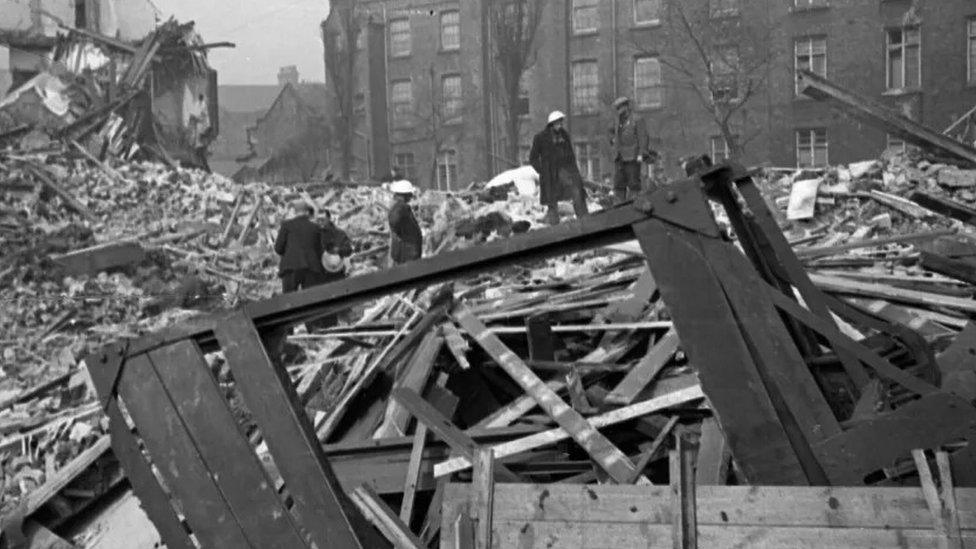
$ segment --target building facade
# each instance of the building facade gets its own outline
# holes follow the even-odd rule
[[[565,111],[582,171],[591,180],[604,180],[613,170],[608,140],[612,99],[626,94],[646,121],[666,174],[677,175],[679,158],[707,152],[719,160],[735,153],[743,163],[782,167],[827,165],[875,157],[888,147],[904,146],[871,127],[864,126],[824,104],[796,94],[795,75],[798,69],[810,69],[849,89],[881,102],[935,129],[945,128],[976,104],[976,4],[968,0],[654,0],[542,0],[545,9],[535,43],[535,63],[524,75],[525,98],[517,158],[508,158],[487,0],[359,0],[355,8],[364,21],[357,90],[357,132],[375,144],[388,139],[389,149],[372,146],[369,155],[358,154],[359,174],[381,178],[392,164],[423,186],[454,190],[525,161],[532,134],[543,127],[549,111]],[[337,28],[327,20],[322,26],[327,42]]]

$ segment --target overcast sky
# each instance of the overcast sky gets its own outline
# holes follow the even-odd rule
[[[279,67],[297,64],[302,80],[324,82],[323,52],[319,25],[328,14],[329,0],[151,0],[163,13],[164,19],[172,15],[181,21],[194,20],[204,40],[208,42],[229,41],[237,44],[237,48],[211,50],[210,63],[218,71],[220,84],[275,84]]]

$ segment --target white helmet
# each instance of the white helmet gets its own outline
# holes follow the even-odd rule
[[[560,120],[565,119],[565,115],[559,111],[552,111],[548,117],[547,123],[550,124],[556,121]]]
[[[403,180],[398,180],[391,183],[390,188],[391,192],[395,194],[415,194],[416,189],[412,183],[405,179]]]

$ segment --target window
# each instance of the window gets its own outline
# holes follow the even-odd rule
[[[715,58],[712,65],[713,80],[712,87],[713,99],[717,102],[726,102],[731,101],[738,97],[739,50],[737,45],[718,46],[715,51]]]
[[[599,109],[598,95],[599,89],[598,62],[594,61],[580,61],[572,63],[572,109],[574,113],[581,114],[596,113]]]
[[[460,48],[460,38],[459,11],[446,11],[441,13],[441,50],[455,50]]]
[[[394,126],[400,127],[409,125],[410,121],[410,117],[413,112],[413,103],[412,82],[408,80],[397,81],[392,83],[391,101],[393,108],[393,120]]]
[[[357,29],[356,40],[356,49],[361,50],[365,49],[365,36],[366,32],[364,28]]]
[[[798,75],[800,71],[806,70],[814,73],[820,76],[826,77],[826,38],[822,37],[806,37],[795,40],[795,70],[797,74],[796,83],[796,94],[800,95]]]
[[[409,19],[398,19],[390,21],[390,43],[391,55],[395,57],[409,56],[411,52],[411,35]]]
[[[720,17],[737,15],[739,11],[739,0],[709,0],[709,8],[711,17]]]
[[[712,136],[710,139],[710,148],[711,158],[715,164],[727,161],[730,157],[730,150],[727,142],[723,136]]]
[[[886,149],[891,150],[902,152],[907,152],[907,144],[905,141],[898,137],[890,134],[886,134]]]
[[[413,152],[395,153],[394,165],[398,170],[402,177],[412,181],[416,181],[416,166],[415,157]]]
[[[457,184],[457,154],[455,150],[445,150],[440,153],[437,158],[437,179],[436,184],[438,190],[449,191],[453,189]]]
[[[596,145],[589,143],[575,143],[575,151],[579,168],[582,175],[585,179],[592,181],[600,181],[602,178],[601,165],[601,155],[599,149]]]
[[[574,33],[584,33],[597,31],[599,27],[599,14],[598,10],[599,0],[572,0],[572,21]]]
[[[442,79],[443,118],[445,122],[452,122],[459,121],[462,115],[463,107],[461,77],[458,75],[446,75]]]
[[[656,57],[637,57],[634,61],[634,88],[635,104],[638,109],[657,108],[663,105],[663,95],[660,60]]]
[[[794,7],[800,10],[804,9],[808,9],[820,7],[826,7],[828,3],[828,0],[794,0]]]
[[[634,17],[635,23],[639,25],[644,24],[656,24],[660,22],[661,0],[634,0]]]
[[[972,18],[967,21],[967,41],[968,79],[969,84],[976,84],[976,18]]]
[[[521,75],[519,83],[519,94],[516,112],[519,116],[526,117],[530,115],[530,96],[528,83],[530,80],[532,69],[528,69]]]
[[[907,27],[900,29],[892,29],[887,31],[887,89],[892,90],[909,89],[919,87],[921,78],[920,55],[920,31],[918,27]]]
[[[82,29],[86,29],[88,25],[88,15],[86,7],[86,0],[75,0],[74,2],[75,28]]]
[[[828,145],[826,129],[821,128],[817,129],[809,129],[797,130],[796,135],[796,148],[797,166],[801,168],[808,167],[824,167],[828,165]]]

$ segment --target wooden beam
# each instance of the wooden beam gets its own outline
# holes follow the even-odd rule
[[[475,340],[519,385],[528,394],[532,396],[543,410],[568,432],[594,460],[618,482],[624,482],[633,475],[634,467],[628,458],[605,437],[601,434],[578,413],[569,406],[553,391],[546,386],[531,369],[496,336],[488,331],[487,327],[470,312],[462,307],[457,307],[454,312],[454,318]]]
[[[926,208],[946,216],[963,222],[971,226],[976,226],[976,210],[953,200],[921,191],[915,191],[909,196],[910,200]]]
[[[888,286],[864,283],[837,277],[833,277],[815,274],[811,274],[810,278],[817,286],[828,292],[885,299],[896,302],[939,308],[943,307],[969,313],[976,313],[976,300],[945,296],[912,290],[899,289]]]
[[[110,437],[106,435],[98,439],[93,446],[83,452],[58,470],[46,480],[44,484],[28,494],[23,515],[28,517],[39,509],[55,496],[111,448],[111,442]]]
[[[411,524],[414,502],[422,466],[424,449],[428,432],[426,424],[418,421],[415,430],[404,486],[403,499],[401,503],[400,517],[407,526]],[[434,391],[432,406],[446,417],[451,417],[460,399],[452,393],[443,389],[443,391]],[[441,389],[447,384],[448,374],[441,373],[434,386]]]
[[[939,549],[962,549],[961,540],[954,544],[950,537],[945,508],[937,487],[934,482],[927,458],[923,450],[916,449],[911,452],[918,472],[922,492],[935,524],[935,530],[939,538]]]
[[[645,401],[589,418],[590,424],[597,429],[616,424],[670,408],[693,402],[705,398],[700,386],[696,385],[663,396]],[[568,432],[561,428],[557,428],[493,446],[496,459],[500,459],[532,450],[570,438]],[[436,465],[434,471],[435,477],[441,477],[471,467],[470,459],[455,457]]]
[[[421,393],[426,385],[433,369],[435,361],[443,346],[444,340],[435,329],[426,334],[394,385],[398,388],[406,388]],[[410,416],[409,412],[393,399],[388,404],[384,420],[372,438],[379,439],[405,435]]]
[[[88,275],[95,275],[102,271],[119,268],[140,263],[146,256],[146,252],[138,242],[121,242],[119,243],[108,243],[73,251],[63,254],[51,256],[52,260],[64,270],[66,274],[73,276]]]
[[[727,443],[716,418],[708,417],[703,420],[695,473],[695,481],[697,485],[725,485],[730,457]]]
[[[919,265],[924,269],[944,275],[971,284],[976,285],[976,264],[963,260],[950,258],[945,256],[923,250],[920,254]]]
[[[629,371],[625,377],[616,386],[606,398],[606,403],[624,406],[629,405],[646,386],[651,383],[673,356],[678,349],[679,339],[676,331],[672,328],[657,342],[651,347],[641,361]]]
[[[695,481],[692,459],[692,451],[682,435],[678,434],[676,438],[676,448],[670,452],[670,485],[672,497],[673,518],[672,522],[673,542],[673,549],[697,549],[698,544],[697,521],[696,515],[697,511]]]
[[[878,103],[836,85],[825,78],[808,71],[800,71],[799,76],[800,92],[821,101],[827,101],[836,107],[909,142],[930,149],[935,149],[976,165],[976,150],[961,142],[941,134]]]
[[[643,471],[654,458],[658,451],[662,446],[679,420],[679,416],[676,415],[671,417],[657,436],[647,449],[642,454],[638,460],[636,468],[639,473]],[[638,473],[628,484],[633,484],[641,477]]]
[[[906,243],[933,240],[940,237],[954,235],[956,231],[949,229],[918,233],[851,242],[832,246],[813,247],[796,249],[795,253],[798,258],[807,259],[835,255],[845,251],[879,246],[898,243]]]
[[[473,457],[477,447],[473,439],[455,426],[429,403],[423,399],[414,391],[407,389],[398,389],[393,391],[392,396],[410,411],[418,420],[426,425],[430,431],[446,442],[457,452],[470,462]],[[499,463],[496,467],[498,473],[501,478],[510,482],[519,482],[519,477]]]
[[[819,333],[834,346],[849,352],[869,366],[878,375],[895,382],[920,395],[938,392],[938,388],[898,368],[862,345],[852,340],[822,318],[816,316],[776,290],[769,286],[768,294],[778,308]]]
[[[396,549],[421,549],[426,547],[393,512],[367,484],[363,484],[352,492],[352,499],[369,522],[373,524]]]
[[[494,505],[494,492],[495,486],[494,479],[495,461],[493,451],[489,448],[479,448],[474,455],[474,460],[472,484],[472,497],[470,514],[475,524],[475,549],[492,549],[492,533],[493,523],[492,516]]]
[[[555,361],[555,345],[550,318],[548,314],[543,313],[530,316],[525,320],[525,326],[528,339],[529,355],[530,359],[535,360]]]

